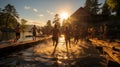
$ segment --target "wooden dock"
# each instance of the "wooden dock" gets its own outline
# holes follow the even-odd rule
[[[120,63],[120,44],[115,42],[110,42],[96,39],[90,39],[90,40],[94,45],[102,48],[103,53],[105,53],[110,57],[111,57],[113,61],[118,63],[119,65]]]
[[[9,42],[6,43],[0,44],[0,57],[3,57],[8,55],[17,51],[23,50],[27,48],[31,47],[38,44],[43,41],[51,38],[52,37],[45,37],[35,40],[28,40],[19,42],[15,42],[14,44],[14,42],[8,43]]]

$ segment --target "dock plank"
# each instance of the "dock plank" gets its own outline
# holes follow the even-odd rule
[[[94,43],[95,46],[99,46],[103,47],[103,51],[107,53],[114,61],[120,64],[120,44],[115,42],[109,42],[101,40],[95,39],[90,39],[91,42]]]

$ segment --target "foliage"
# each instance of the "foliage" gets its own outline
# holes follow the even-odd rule
[[[117,0],[107,0],[107,3],[112,10],[114,10],[116,8],[117,4]]]
[[[98,0],[86,0],[85,7],[84,8],[89,12],[91,12],[91,14],[97,14],[99,12],[100,8],[99,7],[101,4],[98,3]]]
[[[51,20],[48,20],[46,26],[52,27]]]
[[[23,19],[21,19],[21,28],[22,32],[25,32],[27,20]]]
[[[106,0],[102,8],[102,14],[105,15],[110,15],[111,13],[107,3],[106,4]]]
[[[88,11],[90,12],[91,10],[91,0],[86,0],[85,7],[84,8]]]
[[[15,17],[19,18],[18,13],[16,11],[15,7],[13,5],[9,4],[4,7],[6,8],[2,10],[4,11],[2,12],[7,13]]]
[[[51,33],[52,27],[51,20],[48,20],[45,26],[41,28],[43,29],[41,29],[43,33],[43,34],[50,35]]]
[[[92,0],[92,9],[91,10],[92,14],[97,14],[100,9],[99,6],[102,5],[98,3],[98,0]]]
[[[120,16],[120,0],[108,0],[106,1],[110,9],[114,12],[116,12],[116,15]]]
[[[56,14],[54,19],[53,23],[58,26],[59,29],[60,27],[60,21],[59,14]]]
[[[17,22],[17,18],[19,18],[18,14],[17,14],[16,10],[13,5],[8,4],[8,5],[5,6],[5,8],[0,10],[0,27],[3,28],[5,27],[8,28],[6,27],[11,28],[15,28],[16,24],[20,24]]]

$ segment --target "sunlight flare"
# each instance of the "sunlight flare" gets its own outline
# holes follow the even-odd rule
[[[63,21],[63,19],[67,19],[68,17],[68,13],[66,12],[62,12],[60,15],[60,17]]]

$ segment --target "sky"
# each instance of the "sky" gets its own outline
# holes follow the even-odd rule
[[[84,6],[86,0],[0,0],[0,8],[2,8],[2,9],[8,4],[9,4],[13,5],[18,13],[20,18],[19,20],[22,19],[26,19],[28,21],[27,24],[37,25],[40,26],[44,26],[48,20],[49,20],[53,21],[54,17],[55,14],[59,14],[59,16],[62,12],[66,12],[68,15],[69,16],[73,14],[71,13],[73,13],[78,9],[81,7],[85,7]],[[97,0],[101,3],[104,3],[105,0]]]

